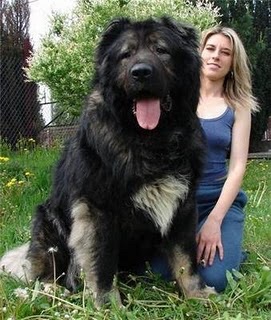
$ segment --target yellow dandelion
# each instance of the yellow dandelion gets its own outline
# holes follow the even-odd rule
[[[17,180],[18,179],[14,178],[10,180],[6,185],[6,187],[10,188],[16,184]]]
[[[10,160],[8,157],[4,157],[0,156],[0,162],[6,162]]]
[[[33,176],[33,173],[29,172],[25,172],[25,176],[28,177]]]

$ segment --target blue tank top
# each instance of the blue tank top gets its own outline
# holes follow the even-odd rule
[[[227,107],[224,113],[218,117],[209,119],[200,118],[200,122],[204,132],[207,144],[207,156],[206,163],[204,167],[203,175],[201,179],[200,183],[212,183],[219,180],[220,181],[226,178],[227,174],[227,155],[230,149],[232,133],[232,129],[234,121],[234,111],[231,107]]]

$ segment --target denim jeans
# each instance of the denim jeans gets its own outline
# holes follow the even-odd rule
[[[212,266],[208,266],[204,267],[200,265],[198,271],[202,278],[208,286],[215,287],[216,291],[219,292],[223,291],[226,287],[227,283],[226,276],[226,271],[234,269],[238,270],[242,261],[244,260],[244,255],[242,251],[242,245],[244,226],[244,216],[243,209],[247,202],[247,197],[243,190],[240,190],[235,200],[223,220],[221,227],[222,242],[224,250],[224,256],[223,260],[220,260],[217,253]],[[216,183],[207,185],[203,184],[198,188],[197,195],[198,223],[198,232],[215,205],[218,199],[224,183]],[[149,263],[153,272],[161,274],[164,279],[169,280],[171,279],[171,274],[165,258],[161,257],[156,257]]]
[[[241,262],[245,259],[242,250],[242,244],[244,228],[244,214],[243,209],[247,202],[247,197],[243,190],[240,190],[235,200],[225,216],[221,226],[221,231],[222,243],[224,251],[224,257],[222,261],[219,258],[217,253],[212,266],[199,266],[199,273],[207,285],[214,287],[219,292],[223,291],[227,285],[226,274],[227,270],[231,271],[233,269],[239,270]],[[198,232],[204,223],[215,204],[222,190],[223,184],[213,183],[215,184],[201,185],[199,188],[197,194],[198,220]]]

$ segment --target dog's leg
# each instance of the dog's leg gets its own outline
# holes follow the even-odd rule
[[[211,294],[215,293],[214,289],[205,285],[205,284],[198,274],[197,270],[196,251],[197,253],[196,238],[196,229],[195,208],[189,201],[186,208],[182,208],[182,213],[178,214],[177,217],[173,223],[171,231],[168,237],[168,257],[173,276],[176,280],[178,285],[186,297],[201,297],[206,298]]]
[[[216,293],[214,289],[210,287],[206,286],[196,271],[194,259],[191,259],[191,255],[184,251],[181,246],[176,245],[173,249],[172,247],[171,255],[169,261],[172,271],[173,276],[176,280],[178,285],[184,294],[188,298],[198,297],[207,298],[210,294],[214,294]]]
[[[72,214],[73,221],[69,244],[74,253],[76,262],[83,273],[88,291],[93,295],[94,301],[96,306],[99,307],[109,300],[109,296],[113,293],[118,303],[121,304],[120,297],[118,290],[114,288],[113,279],[117,271],[118,241],[117,223],[114,220],[111,215],[104,216],[103,213],[94,208],[90,208],[86,202],[82,201],[78,201],[73,205]]]

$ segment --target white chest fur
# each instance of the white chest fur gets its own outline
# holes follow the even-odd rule
[[[189,183],[187,179],[182,176],[177,178],[175,177],[169,176],[162,179],[158,180],[151,184],[147,184],[142,187],[133,197],[132,195],[132,200],[136,208],[144,210],[151,218],[155,224],[160,230],[162,236],[166,235],[169,229],[173,219],[175,213],[177,208],[180,201],[184,201],[187,196],[189,188]]]

